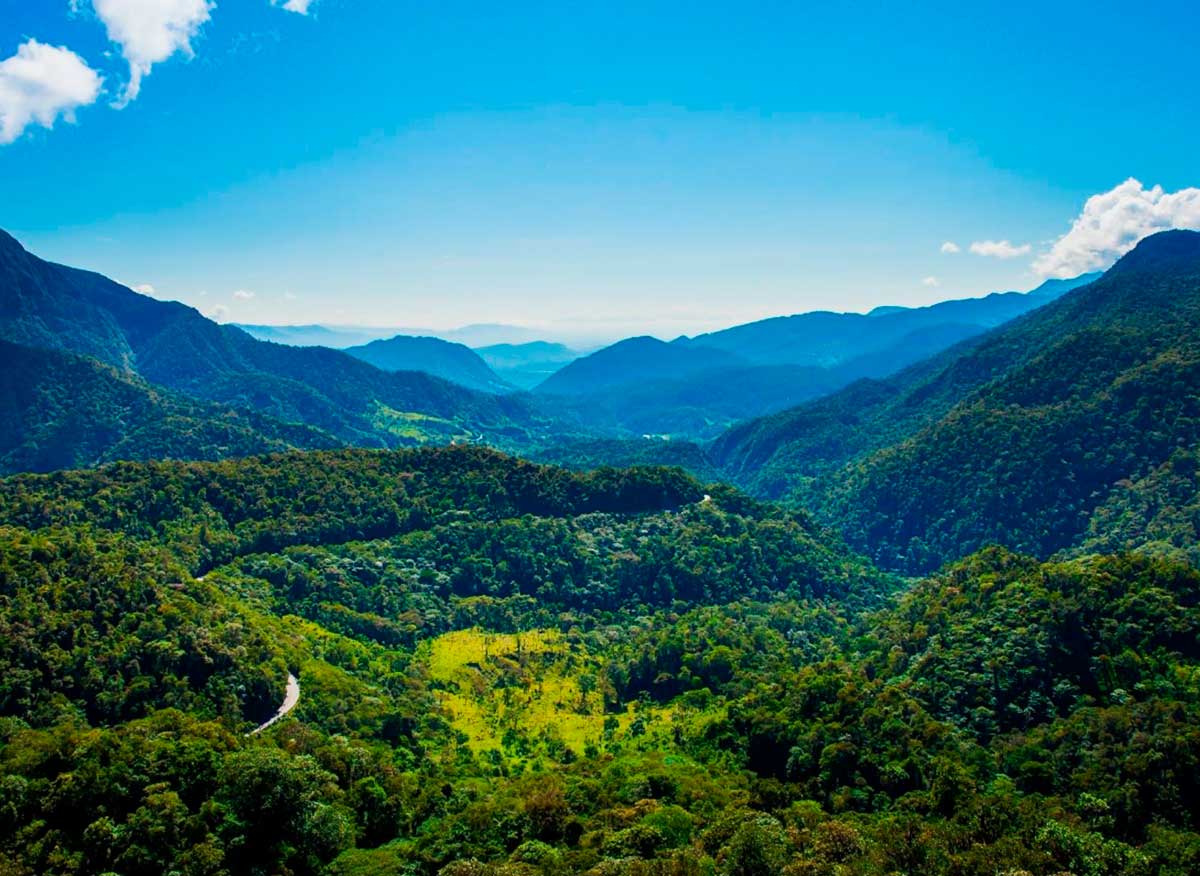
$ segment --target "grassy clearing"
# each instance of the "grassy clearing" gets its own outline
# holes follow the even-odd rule
[[[426,661],[442,706],[446,709],[454,728],[466,735],[470,747],[477,755],[493,749],[517,756],[531,754],[539,747],[555,757],[581,755],[590,745],[603,750],[644,730],[662,729],[672,716],[670,708],[636,708],[631,704],[621,713],[605,714],[603,693],[604,675],[601,661],[554,630],[538,630],[515,634],[498,634],[475,629],[449,633],[423,644],[419,657]]]
[[[451,421],[418,412],[398,411],[375,401],[372,406],[371,423],[374,428],[384,430],[397,437],[419,442],[430,441],[444,441],[469,438],[469,433],[462,432],[460,425]]]

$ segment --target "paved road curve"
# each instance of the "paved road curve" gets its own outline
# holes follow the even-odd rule
[[[246,735],[255,735],[265,730],[284,717],[297,705],[300,695],[300,687],[298,679],[289,672],[287,679],[286,691],[284,700],[274,716]]]

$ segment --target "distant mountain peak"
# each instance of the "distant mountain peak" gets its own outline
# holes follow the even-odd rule
[[[390,338],[375,340],[363,345],[346,348],[345,353],[387,371],[423,371],[469,388],[492,393],[503,393],[512,389],[489,366],[479,354],[464,345],[428,336],[397,335]]]

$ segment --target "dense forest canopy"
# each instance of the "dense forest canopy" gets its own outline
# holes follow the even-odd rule
[[[874,570],[809,518],[668,468],[599,469],[583,474],[466,447],[428,450],[294,452],[235,461],[134,463],[0,480],[0,592],[5,627],[0,715],[1,859],[12,873],[642,874],[1189,873],[1200,863],[1200,827],[1190,774],[1200,760],[1200,577],[1188,566],[1167,558],[1085,558],[1049,564],[994,548],[911,587]],[[290,673],[302,686],[298,708],[261,735],[243,735],[276,708]]]

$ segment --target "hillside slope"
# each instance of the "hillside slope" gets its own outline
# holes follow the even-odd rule
[[[340,443],[330,435],[307,426],[284,423],[260,414],[197,401],[156,388],[135,376],[94,359],[57,350],[28,348],[0,341],[0,452],[0,473],[39,471],[86,466],[119,459],[181,458],[188,459],[215,459],[299,448],[330,448]]]
[[[789,484],[778,477],[783,466],[796,465],[791,483],[820,516],[886,567],[919,573],[994,541],[1044,557],[1082,539],[1092,513],[1119,479],[1143,477],[1180,447],[1196,446],[1200,433],[1200,233],[1176,231],[1148,237],[1101,278],[1046,307],[884,383],[854,386],[845,394],[724,437],[716,451],[718,460],[747,462],[746,448],[773,434],[766,464],[774,470],[758,483]],[[864,450],[866,454],[838,470],[835,463]]]
[[[1102,504],[1095,508],[1089,520],[1085,540],[1074,550],[1075,554],[1133,552],[1170,557],[1200,567],[1200,448],[1179,449],[1166,461],[1141,478],[1119,480]]]

